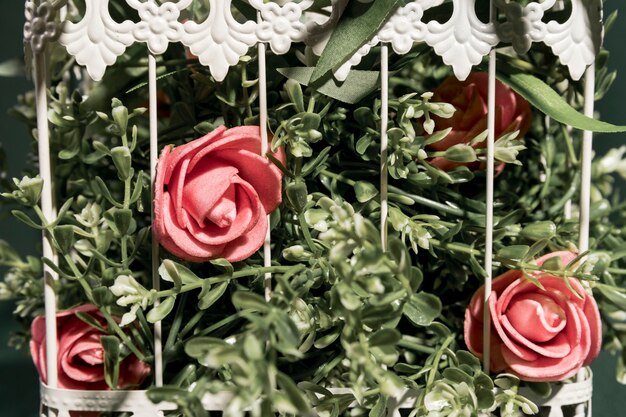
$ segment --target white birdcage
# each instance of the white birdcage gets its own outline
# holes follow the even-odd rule
[[[208,68],[217,81],[223,80],[231,67],[251,48],[258,48],[260,125],[267,126],[267,94],[265,58],[268,53],[285,54],[293,42],[303,42],[319,52],[341,16],[348,0],[332,0],[329,16],[322,19],[307,12],[313,0],[265,2],[261,0],[247,0],[257,12],[257,21],[238,22],[231,13],[231,0],[207,0],[211,11],[204,22],[179,21],[180,12],[192,5],[192,0],[161,2],[154,0],[112,0],[126,3],[138,12],[139,21],[116,22],[109,15],[109,0],[87,0],[84,18],[76,23],[64,21],[64,10],[53,0],[27,0],[25,38],[33,51],[40,169],[44,184],[41,202],[44,215],[50,221],[57,216],[53,198],[54,178],[51,174],[49,140],[46,55],[51,43],[57,42],[64,46],[92,79],[99,80],[131,44],[142,42],[147,45],[150,119],[150,157],[153,182],[157,157],[157,83],[156,57],[164,52],[170,43],[182,43]],[[485,295],[491,287],[493,218],[496,46],[510,43],[517,53],[524,54],[536,43],[544,42],[568,69],[573,79],[585,78],[585,115],[593,117],[595,60],[602,38],[602,0],[571,0],[571,13],[565,21],[544,21],[544,12],[554,8],[563,8],[565,2],[558,0],[529,1],[525,6],[512,0],[491,0],[491,21],[482,22],[475,13],[475,0],[452,0],[453,12],[447,22],[423,21],[427,9],[443,4],[444,0],[415,0],[395,10],[373,38],[333,72],[338,81],[344,81],[351,70],[374,46],[380,46],[381,56],[381,137],[380,186],[382,243],[386,244],[387,216],[387,169],[388,57],[390,47],[398,55],[406,54],[415,43],[425,43],[450,66],[459,79],[465,79],[473,68],[487,57],[489,78],[486,203],[486,254],[483,265],[488,274]],[[177,407],[169,403],[152,404],[144,391],[84,391],[57,389],[56,298],[52,283],[57,278],[53,269],[45,265],[44,272],[47,282],[45,290],[48,382],[41,385],[41,400],[48,416],[69,417],[69,411],[126,411],[137,417],[155,416]],[[533,398],[540,406],[550,407],[550,417],[563,416],[562,405],[576,405],[576,416],[591,415],[591,372],[587,370],[580,373],[578,382],[560,386],[549,399]],[[588,250],[590,185],[592,133],[585,130],[583,137],[579,251]],[[155,326],[155,385],[162,385],[161,328],[159,322]],[[203,404],[207,410],[223,410],[229,399],[227,393],[204,396]],[[411,408],[417,393],[408,392],[389,406],[389,415],[397,415],[400,408]],[[159,245],[154,239],[152,257],[154,288],[158,289]],[[43,256],[54,261],[56,254],[44,233],[43,240]],[[265,263],[271,265],[270,237],[268,233],[264,247]],[[271,297],[272,276],[266,274],[266,296]],[[267,147],[267,131],[261,128],[262,144]],[[484,355],[485,364],[489,363],[488,347]]]

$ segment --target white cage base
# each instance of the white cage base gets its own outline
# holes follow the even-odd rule
[[[71,417],[70,411],[99,412],[128,412],[133,417],[152,417],[163,416],[165,411],[173,411],[177,409],[177,405],[170,402],[163,402],[156,404],[149,400],[146,390],[112,391],[99,391],[71,390],[52,388],[42,383],[40,389],[42,406],[48,407],[48,417]],[[546,398],[541,397],[528,388],[523,388],[520,393],[532,401],[539,407],[550,407],[548,417],[564,417],[563,407],[570,406],[580,406],[573,417],[591,415],[591,406],[593,386],[592,370],[588,370],[588,377],[582,381],[562,384],[558,383],[554,384],[551,395]],[[414,390],[405,390],[402,394],[388,403],[387,416],[394,417],[400,415],[399,410],[413,408],[420,393]],[[210,394],[205,394],[202,399],[202,404],[207,411],[224,411],[232,398],[231,392],[225,391],[220,393]],[[351,390],[347,388],[333,388],[329,390],[334,394],[350,394]],[[350,407],[355,407],[359,405],[355,401]],[[47,415],[42,413],[42,417]]]

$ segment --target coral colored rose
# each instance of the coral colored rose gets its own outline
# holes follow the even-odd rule
[[[87,313],[106,327],[106,322],[95,305],[82,305],[57,314],[57,337],[58,387],[68,389],[95,390],[109,390],[104,378],[104,352],[100,338],[106,334],[79,319],[74,313],[79,312]],[[47,384],[45,317],[37,316],[31,325],[32,339],[30,343],[31,354],[36,367],[43,382]],[[150,371],[150,367],[131,353],[120,363],[119,388],[126,388],[135,387],[142,383]]]
[[[268,226],[266,215],[276,209],[282,198],[282,172],[270,161],[261,154],[261,140],[258,126],[244,126],[228,129],[221,127],[201,138],[175,148],[165,147],[158,163],[155,187],[155,209],[154,232],[163,247],[175,255],[185,260],[199,262],[217,258],[225,258],[231,262],[240,261],[251,256],[263,245]],[[274,156],[284,160],[282,149]]]
[[[525,278],[521,271],[511,270],[494,279],[489,304],[489,310],[492,323],[490,345],[491,359],[490,367],[493,372],[510,372],[527,381],[559,381],[573,376],[583,366],[589,365],[597,356],[601,347],[601,323],[597,305],[593,297],[585,292],[578,280],[569,277],[570,284],[583,299],[569,289],[563,278],[544,272],[533,273],[534,277],[542,284],[543,290]],[[464,335],[467,347],[480,358],[483,352],[483,309],[484,285],[474,295],[465,313]],[[547,259],[558,256],[564,266],[577,256],[570,252],[555,252],[539,258],[536,263],[541,266]]]
[[[468,144],[487,129],[488,97],[488,73],[476,72],[471,74],[465,81],[460,81],[453,76],[448,77],[442,84],[433,91],[432,101],[449,103],[453,105],[456,110],[453,116],[449,119],[434,116],[435,123],[438,130],[453,129],[444,139],[428,146],[428,150],[435,151],[444,151],[457,144]],[[530,127],[531,121],[531,110],[527,101],[501,82],[496,80],[496,103],[495,136],[496,140],[505,134],[518,130],[520,137],[525,135]],[[451,161],[443,157],[435,157],[429,162],[446,172],[460,165],[465,165],[472,169],[479,169],[481,165],[477,162],[466,164]],[[483,141],[473,146],[479,148],[485,148],[487,142]]]

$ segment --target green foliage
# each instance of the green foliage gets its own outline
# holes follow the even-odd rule
[[[384,416],[394,397],[408,390],[415,394],[414,416],[471,416],[493,412],[506,417],[537,409],[519,393],[520,381],[512,375],[486,375],[478,359],[463,349],[463,315],[469,299],[484,281],[485,219],[484,173],[478,168],[485,160],[485,133],[441,152],[430,147],[450,135],[450,129],[439,130],[436,121],[454,115],[454,105],[432,101],[432,90],[450,73],[437,56],[418,46],[406,57],[391,56],[388,168],[389,186],[388,246],[383,249],[380,226],[381,209],[379,184],[381,104],[377,97],[380,70],[375,50],[342,85],[327,74],[360,47],[400,2],[350,2],[345,18],[317,64],[309,48],[297,46],[284,57],[268,56],[268,76],[269,130],[274,151],[283,146],[287,156],[285,164],[270,152],[268,156],[284,174],[283,203],[271,216],[273,260],[267,267],[259,253],[237,264],[219,258],[202,264],[186,263],[163,251],[158,269],[162,289],[152,289],[148,122],[144,115],[146,99],[144,49],[131,46],[121,59],[125,68],[114,67],[88,91],[70,91],[69,83],[52,73],[49,116],[57,199],[61,206],[56,219],[44,219],[37,206],[43,183],[29,172],[11,184],[0,174],[1,210],[48,234],[60,256],[56,265],[34,253],[23,260],[5,241],[0,242],[0,266],[8,268],[0,288],[0,299],[15,299],[15,314],[26,326],[42,311],[42,261],[52,266],[60,276],[56,289],[62,308],[89,302],[96,304],[107,320],[109,335],[104,336],[106,380],[112,388],[117,382],[120,360],[131,352],[149,363],[152,359],[152,322],[163,321],[165,386],[148,390],[152,401],[171,401],[187,416],[206,416],[200,400],[205,393],[227,391],[232,395],[225,416],[285,414],[341,415],[355,402],[361,415]],[[532,260],[551,250],[577,250],[578,225],[564,209],[579,198],[580,138],[555,121],[605,131],[619,128],[580,117],[580,84],[570,80],[549,54],[531,51],[523,74],[518,74],[519,60],[503,53],[500,77],[526,96],[535,107],[532,128],[525,138],[512,131],[497,140],[494,154],[503,167],[496,179],[494,230],[495,274],[518,268],[532,281],[534,271],[558,271],[559,276],[583,278],[596,297],[604,319],[606,348],[626,352],[625,308],[626,218],[613,176],[626,177],[625,147],[615,149],[593,163],[591,250],[567,266],[550,259],[540,268]],[[172,47],[158,60],[159,88],[167,99],[159,105],[159,146],[184,144],[224,124],[228,127],[258,123],[257,62],[254,49],[219,83],[181,48]],[[25,95],[12,112],[34,129],[33,95]],[[611,85],[604,52],[598,61],[598,96]],[[439,155],[466,164],[445,172],[429,163]],[[203,2],[194,2],[191,18],[207,15]],[[233,1],[242,16],[255,15],[245,2]],[[272,273],[271,299],[266,297],[265,274]],[[617,367],[619,380],[625,381],[624,353]],[[318,0],[311,7],[319,11],[329,2]],[[68,58],[57,50],[52,63]],[[431,12],[445,14],[445,4]],[[0,148],[0,171],[5,166]]]

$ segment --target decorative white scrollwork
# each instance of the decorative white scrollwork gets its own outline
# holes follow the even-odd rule
[[[135,40],[132,34],[134,24],[131,20],[120,23],[115,22],[108,13],[108,0],[91,0],[84,3],[86,7],[85,16],[77,23],[65,22],[60,39],[60,43],[65,46],[69,54],[73,55],[79,64],[85,66],[89,75],[95,80],[101,80],[107,67],[113,64]]]
[[[245,55],[250,47],[258,42],[255,32],[256,22],[248,21],[242,24],[236,21],[231,12],[231,0],[212,0],[209,15],[205,21],[199,24],[189,20],[184,25],[185,30],[182,40],[183,44],[189,47],[191,52],[198,57],[201,64],[209,67],[212,74],[217,81],[222,81],[225,77],[230,66],[235,65],[239,60],[241,56]]]
[[[510,42],[518,54],[525,54],[530,50],[532,43],[541,41],[546,36],[546,24],[542,21],[545,12],[555,5],[556,0],[546,0],[541,3],[530,3],[524,6],[516,2],[502,0],[498,0],[496,4],[506,17],[506,21],[498,25],[497,29],[500,39],[505,42]]]
[[[57,23],[55,20],[55,11],[49,3],[44,2],[37,6],[32,0],[28,0],[25,5],[25,16],[26,18],[23,31],[24,41],[29,43],[33,52],[37,53],[43,51],[48,42],[53,41],[59,36],[60,31]]]
[[[445,23],[440,23],[436,21],[432,21],[427,24],[427,32],[425,38],[425,42],[432,47],[445,63],[451,66],[457,78],[463,80],[467,78],[473,66],[479,64],[482,60],[499,42],[493,23],[484,23],[476,16],[474,0],[453,0],[454,9],[451,18]]]
[[[546,23],[542,21],[546,12],[555,6],[557,0],[546,0],[541,3],[532,2],[524,6],[512,1],[498,0],[498,7],[505,13],[507,20],[498,26],[498,35],[502,41],[511,42],[517,53],[524,54],[530,49],[532,42],[543,42],[550,47],[555,55],[559,57],[562,64],[568,66],[572,78],[576,80],[580,79],[588,65],[592,64],[599,50],[602,40],[602,30],[601,0],[571,0],[572,9],[569,19],[563,23],[552,21]]]
[[[259,41],[268,43],[275,54],[281,55],[286,53],[294,42],[301,42],[306,36],[306,25],[300,21],[304,11],[311,6],[312,1],[310,0],[298,3],[288,2],[283,7],[275,3],[265,3],[261,0],[249,0],[249,3],[260,12],[260,21],[257,26],[256,33]]]
[[[601,45],[603,33],[602,20],[602,0],[571,0],[572,6],[572,11],[569,19],[562,24],[555,21],[548,22],[546,26],[546,35],[542,42],[547,44],[564,65],[568,66],[571,76],[576,80],[580,79],[589,65],[593,63]]]
[[[178,3],[166,2],[160,5],[150,1],[142,2],[138,0],[127,0],[127,3],[132,7],[137,10],[141,21],[137,23],[133,29],[133,34],[138,41],[145,42],[150,50],[154,54],[161,54],[165,52],[169,44],[181,41],[183,31],[183,24],[178,21],[181,10],[183,10],[191,4],[192,0],[179,0]]]

